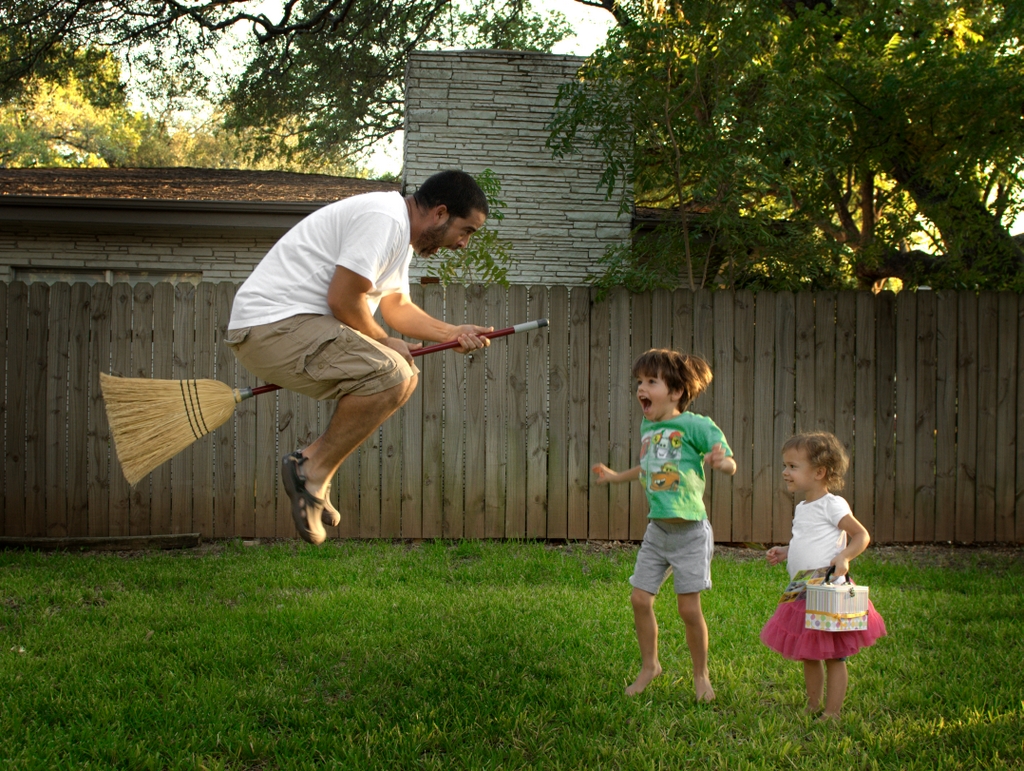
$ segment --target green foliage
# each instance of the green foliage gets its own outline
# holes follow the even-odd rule
[[[517,262],[511,252],[511,242],[501,240],[495,225],[500,224],[504,217],[502,210],[507,204],[500,199],[501,185],[496,174],[490,169],[486,169],[474,178],[487,196],[489,212],[487,223],[471,237],[469,244],[462,250],[440,250],[427,269],[427,274],[439,278],[442,284],[460,283],[465,284],[474,283],[508,285],[507,272]]]
[[[957,4],[868,0],[815,7],[765,0],[742,4],[680,0],[661,7],[627,3],[629,19],[586,64],[579,80],[562,89],[550,146],[563,156],[593,142],[605,155],[607,191],[674,212],[673,234],[656,247],[651,239],[636,238],[636,247],[607,257],[618,282],[636,273],[637,285],[700,286],[836,287],[897,276],[914,285],[1010,288],[1022,286],[1024,254],[1005,231],[1024,205],[1024,123],[1019,106],[1024,98],[1024,60],[1019,49],[1024,35],[1024,14],[1016,4],[996,2]]]

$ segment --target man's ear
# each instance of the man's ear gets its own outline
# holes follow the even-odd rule
[[[430,211],[430,218],[435,225],[441,225],[449,219],[447,207],[443,204],[439,204]]]

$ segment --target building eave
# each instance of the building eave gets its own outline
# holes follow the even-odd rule
[[[45,223],[60,226],[97,225],[128,227],[150,227],[232,229],[281,231],[289,229],[307,215],[329,203],[325,201],[288,202],[284,201],[206,201],[2,195],[0,199],[0,223]]]

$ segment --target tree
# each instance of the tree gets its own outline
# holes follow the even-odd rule
[[[632,184],[638,202],[672,209],[678,222],[662,239],[640,239],[638,247],[609,255],[606,282],[625,281],[636,287],[721,284],[737,286],[816,287],[867,284],[891,275],[916,285],[1021,288],[1024,256],[1006,229],[1024,203],[1024,115],[1024,68],[1020,47],[1024,34],[1024,13],[1016,2],[955,3],[857,0],[807,7],[798,3],[763,0],[744,3],[677,1],[661,8],[628,5],[628,18],[560,96],[561,114],[552,125],[551,147],[564,155],[587,140],[605,152],[607,189],[624,195]]]
[[[184,96],[208,97],[221,88],[226,125],[237,132],[255,158],[282,157],[291,162],[317,168],[345,162],[350,156],[402,128],[404,67],[410,50],[435,46],[470,45],[547,49],[570,31],[561,16],[533,13],[527,0],[480,0],[466,11],[445,0],[284,0],[276,17],[253,10],[254,0],[165,0],[155,3],[145,0],[13,0],[0,6],[0,103],[9,103],[25,91],[33,77],[50,77],[68,70],[68,53],[92,47],[123,57],[138,81],[148,83],[151,93],[163,99]],[[245,65],[241,74],[218,84],[203,70],[209,56],[231,30],[250,32],[240,51]]]

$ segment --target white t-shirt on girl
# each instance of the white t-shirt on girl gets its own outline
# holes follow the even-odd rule
[[[405,200],[399,192],[374,192],[355,196],[325,206],[306,217],[285,234],[271,249],[238,290],[233,301],[229,329],[238,329],[270,323],[301,314],[333,315],[327,303],[328,288],[338,266],[345,267],[373,283],[366,299],[371,313],[376,311],[380,298],[391,293],[409,293],[409,265],[412,255],[410,222]]]
[[[829,493],[814,501],[797,503],[795,510],[787,560],[787,567],[791,580],[798,571],[815,569],[828,566],[833,558],[847,546],[847,534],[838,528],[838,524],[845,516],[853,514],[847,500]]]

